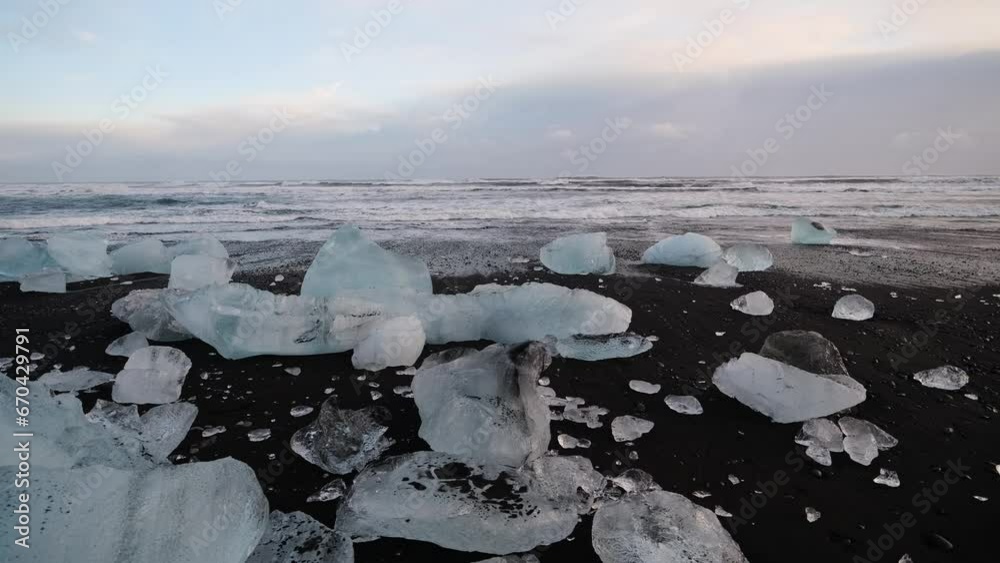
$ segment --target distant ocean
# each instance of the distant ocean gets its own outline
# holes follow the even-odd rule
[[[42,184],[0,184],[0,235],[43,237],[52,232],[72,230],[98,230],[114,241],[150,236],[171,240],[208,232],[223,240],[263,241],[279,239],[324,240],[332,229],[346,222],[356,223],[377,238],[419,237],[456,239],[557,229],[565,231],[614,230],[639,238],[648,233],[674,232],[698,227],[760,240],[786,238],[791,216],[811,216],[841,229],[896,229],[911,226],[918,229],[996,231],[1000,217],[1000,177],[803,177],[746,179],[714,178],[631,178],[495,179],[459,181],[310,181],[215,183],[191,182]]]

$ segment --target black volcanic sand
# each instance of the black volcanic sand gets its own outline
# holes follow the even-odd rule
[[[552,422],[553,450],[559,433],[592,440],[591,448],[568,452],[588,456],[599,470],[611,476],[633,466],[651,473],[665,489],[680,493],[711,510],[719,505],[744,521],[724,518],[750,562],[840,562],[878,559],[895,563],[906,552],[918,563],[997,561],[996,525],[1000,514],[1000,414],[1000,350],[1000,287],[902,290],[893,299],[890,287],[855,287],[877,305],[876,318],[859,323],[831,319],[830,310],[845,289],[816,287],[813,281],[771,272],[740,274],[744,289],[712,289],[693,286],[694,269],[642,267],[638,276],[573,277],[544,274],[435,279],[437,293],[463,292],[482,282],[521,283],[534,279],[588,289],[619,300],[633,308],[632,331],[660,337],[651,352],[635,358],[594,363],[557,359],[545,373],[558,396],[578,396],[611,410],[600,429],[564,421]],[[177,463],[235,457],[255,468],[273,509],[304,511],[333,528],[338,502],[306,503],[306,498],[334,477],[291,453],[287,440],[317,414],[295,419],[288,412],[295,405],[321,406],[328,388],[345,408],[370,405],[375,384],[383,397],[377,401],[392,411],[390,455],[428,449],[417,435],[419,421],[413,401],[392,393],[395,386],[409,385],[411,378],[390,369],[359,381],[348,354],[311,357],[261,357],[231,362],[220,357],[207,345],[194,340],[175,344],[194,361],[182,395],[200,408],[195,427],[175,453]],[[740,351],[758,351],[767,333],[790,329],[817,330],[838,346],[853,376],[868,388],[868,399],[850,414],[875,422],[901,441],[865,468],[838,452],[830,469],[815,465],[793,441],[800,424],[777,424],[717,392],[709,383],[714,366]],[[106,345],[130,329],[109,314],[110,304],[133,289],[164,287],[166,276],[133,276],[71,285],[66,295],[20,294],[15,284],[0,284],[0,326],[12,343],[14,328],[31,328],[33,350],[47,352],[39,372],[53,363],[117,372],[125,359],[104,355]],[[358,562],[401,561],[473,562],[489,556],[448,550],[426,543],[387,538],[355,545]],[[591,546],[591,517],[584,517],[569,540],[535,550],[543,562],[598,560]],[[911,379],[912,373],[945,364],[960,366],[968,371],[972,382],[958,393],[924,388]],[[778,303],[774,314],[764,319],[745,316],[729,308],[730,300],[751,290],[765,290]],[[613,442],[609,422],[620,415],[636,415],[656,422],[655,428],[632,445]],[[702,416],[687,416],[671,412],[663,402],[667,394],[696,394],[706,409]],[[272,275],[243,275],[238,280],[278,292],[297,293],[302,275],[285,273],[287,279],[270,288]],[[898,471],[902,484],[897,490],[872,483],[880,467]],[[628,389],[631,378],[663,385],[660,394],[649,396]],[[909,511],[917,521],[896,540],[886,534]],[[965,477],[943,490],[946,468],[961,463]],[[272,438],[251,444],[245,434],[252,428],[271,428]],[[110,385],[83,396],[86,409],[99,397],[109,398]],[[224,425],[229,431],[208,439],[201,438],[201,427]],[[804,508],[813,507],[823,514],[819,521],[807,524]],[[285,373],[284,367],[301,367],[298,377]],[[706,498],[693,497],[695,490],[712,494]],[[734,475],[742,482],[732,485],[727,476]],[[448,347],[431,346],[425,355]],[[881,541],[885,554],[871,547]]]

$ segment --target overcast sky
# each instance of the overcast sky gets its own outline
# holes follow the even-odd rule
[[[584,175],[614,176],[880,174],[1000,174],[1000,1],[987,0],[507,0],[498,3],[463,0],[174,0],[167,2],[112,0],[6,0],[0,7],[0,109],[0,182],[65,182],[139,180],[362,178],[444,178]]]

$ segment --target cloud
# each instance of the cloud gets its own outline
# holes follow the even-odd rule
[[[78,30],[74,32],[74,36],[80,41],[86,43],[92,43],[96,41],[98,37],[95,33],[88,31]]]
[[[572,130],[564,128],[550,128],[548,134],[548,138],[555,140],[567,140],[572,139],[574,135]]]
[[[688,138],[688,129],[669,122],[655,123],[650,128],[653,134],[658,137],[671,140],[683,140]]]

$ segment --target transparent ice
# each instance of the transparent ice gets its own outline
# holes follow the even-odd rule
[[[742,287],[736,280],[739,272],[736,268],[724,262],[719,262],[702,273],[692,282],[696,285],[708,287],[729,288],[735,288]]]
[[[832,465],[831,452],[844,452],[844,435],[839,426],[826,418],[807,420],[795,437],[795,443],[807,446],[806,455],[821,465],[828,466]]]
[[[17,281],[24,275],[38,272],[46,268],[52,268],[59,267],[49,255],[44,247],[21,237],[7,237],[0,240],[0,282],[7,281]]]
[[[769,249],[761,245],[755,244],[738,244],[728,248],[723,252],[722,259],[732,266],[736,267],[740,272],[763,271],[769,269],[773,264],[773,256]]]
[[[327,483],[318,491],[307,498],[307,502],[329,502],[341,498],[347,492],[347,487],[343,479],[338,478]]]
[[[654,384],[641,380],[629,380],[629,388],[637,392],[650,395],[658,393],[662,386],[658,384]]]
[[[610,359],[632,357],[649,351],[653,345],[652,341],[635,333],[625,333],[621,334],[587,335],[576,335],[560,338],[555,343],[556,352],[560,357],[588,361],[600,361]]]
[[[349,538],[335,532],[311,517],[301,512],[286,513],[275,510],[270,513],[266,531],[246,563],[354,563],[353,544]]]
[[[68,234],[51,236],[47,241],[47,252],[60,267],[76,279],[86,279],[111,277],[112,260],[107,253],[107,241],[100,236],[81,233]]]
[[[874,316],[875,308],[873,303],[864,297],[856,294],[841,297],[836,303],[832,314],[833,318],[845,320],[858,321],[862,321],[870,319]]]
[[[880,468],[880,474],[872,480],[874,483],[892,488],[898,488],[900,485],[900,481],[897,472]]]
[[[293,435],[290,445],[293,451],[307,461],[331,473],[341,475],[355,471],[378,459],[394,442],[385,436],[388,422],[393,417],[386,407],[368,407],[357,410],[342,409],[337,407],[335,397],[324,402],[316,419]]]
[[[965,371],[954,366],[947,365],[919,372],[914,375],[914,379],[922,385],[931,388],[945,390],[958,390],[964,387],[969,381],[969,377]]]
[[[651,421],[629,415],[616,417],[611,423],[613,439],[617,442],[626,442],[635,440],[652,430],[655,424]]]
[[[152,289],[150,290],[135,290],[114,302],[111,309],[112,315],[118,319],[129,324],[134,331],[141,334],[150,340],[162,342],[172,342],[186,340],[192,337],[190,332],[174,318],[167,306],[166,297],[179,298],[189,293],[182,290]]]
[[[371,371],[379,371],[391,366],[411,366],[417,361],[423,349],[426,339],[422,324],[415,315],[374,321],[365,325],[354,348],[352,364],[355,369]]]
[[[823,224],[808,218],[801,217],[796,219],[793,223],[791,231],[791,237],[793,244],[808,245],[828,245],[837,234],[836,230]]]
[[[109,355],[129,358],[136,350],[143,348],[148,347],[149,343],[145,336],[137,332],[133,332],[120,337],[109,344],[104,352]]]
[[[607,233],[595,233],[577,234],[561,237],[543,246],[540,252],[540,260],[548,269],[556,273],[568,275],[611,274],[615,272],[616,259],[612,250],[607,244]]]
[[[692,415],[698,415],[703,413],[703,408],[700,402],[696,397],[690,396],[682,396],[670,395],[665,398],[665,404],[673,411],[681,414]]]
[[[193,290],[208,286],[228,284],[236,268],[236,263],[232,260],[203,255],[183,255],[176,258],[171,262],[170,276],[168,284],[168,288],[174,289]]]
[[[79,367],[66,372],[54,370],[47,373],[38,378],[38,382],[54,392],[72,392],[85,391],[114,380],[115,376],[113,374],[91,370],[85,367]]]
[[[844,435],[843,449],[853,461],[867,467],[878,455],[880,450],[887,450],[897,445],[898,441],[882,429],[869,422],[851,417],[840,417],[838,424]]]
[[[112,399],[117,403],[163,404],[177,401],[180,397],[183,384],[192,364],[191,360],[181,351],[174,348],[158,346],[150,346],[136,351],[129,358],[122,371],[117,374],[112,392]]]
[[[163,274],[170,274],[171,259],[164,244],[159,239],[147,239],[137,242],[128,244],[111,252],[110,256],[112,260],[112,269],[115,274],[124,275],[148,272]]]
[[[731,302],[731,307],[736,310],[748,315],[755,316],[766,316],[771,314],[774,309],[774,302],[764,291],[757,291],[742,296]]]
[[[198,255],[209,256],[221,259],[226,259],[230,257],[228,252],[222,243],[213,237],[207,236],[180,241],[167,248],[167,252],[168,262],[171,262],[179,256],[188,255]]]
[[[813,331],[791,330],[773,333],[767,337],[760,351],[760,355],[798,368],[805,371],[818,374],[848,374],[847,369],[838,350],[835,345],[820,334]]]
[[[48,268],[35,272],[23,275],[20,279],[20,292],[26,292],[55,293],[65,293],[67,280],[66,274],[61,270],[54,268]]]
[[[706,236],[694,233],[672,236],[658,242],[643,253],[642,261],[646,264],[659,264],[675,266],[696,267],[707,268],[717,263],[722,255],[722,249],[715,241]]]

